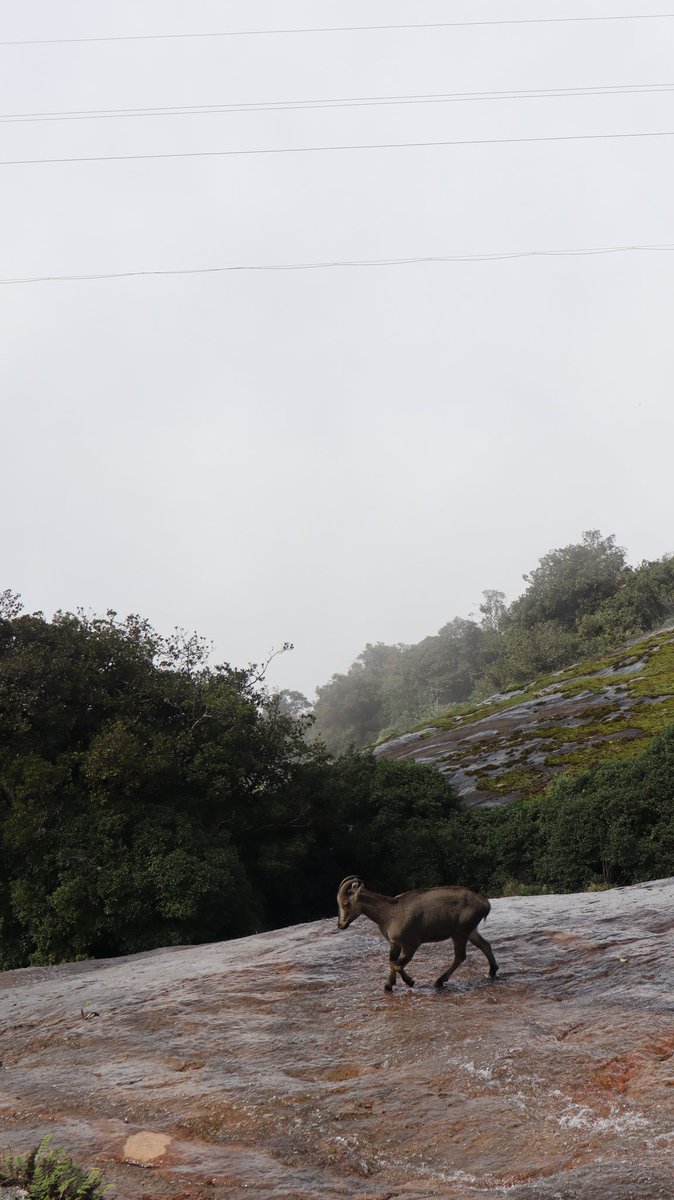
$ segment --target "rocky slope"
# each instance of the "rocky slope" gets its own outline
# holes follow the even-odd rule
[[[286,1200],[429,1200],[478,1200],[507,1196],[514,1200],[670,1200],[674,1193],[674,1072],[673,879],[608,892],[495,900],[486,930],[502,969],[489,981],[483,956],[470,946],[468,960],[441,994],[430,985],[449,955],[446,946],[423,947],[415,960],[416,989],[384,995],[386,947],[366,918],[339,935],[332,919],[217,945],[166,949],[127,958],[15,971],[0,976],[0,1144],[24,1151],[47,1133],[82,1161],[102,1169],[120,1200],[238,1200],[255,1196]]]
[[[674,718],[674,629],[670,628],[634,643],[600,661],[582,663],[539,681],[526,689],[494,697],[439,719],[433,725],[384,741],[373,752],[385,758],[409,758],[436,766],[456,787],[467,805],[494,805],[541,792],[556,773],[581,769],[608,757],[628,756],[644,749],[650,739]]]

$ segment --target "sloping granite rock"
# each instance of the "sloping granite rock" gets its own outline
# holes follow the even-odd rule
[[[601,662],[579,664],[510,694],[492,696],[456,715],[446,714],[436,724],[389,738],[374,747],[375,757],[412,759],[436,767],[458,791],[466,805],[486,807],[507,803],[514,799],[542,792],[557,774],[593,765],[606,757],[625,757],[644,749],[653,736],[674,720],[674,630],[669,627],[611,654]]]
[[[101,1168],[120,1200],[241,1200],[248,1196],[284,1200],[429,1200],[487,1200],[670,1200],[674,1193],[674,879],[601,893],[494,900],[486,931],[502,970],[489,981],[483,956],[470,946],[467,961],[441,994],[431,984],[450,955],[447,946],[422,947],[414,961],[417,988],[384,995],[387,948],[366,918],[339,934],[332,919],[209,946],[164,949],[127,958],[21,970],[0,975],[0,1145],[23,1152],[47,1133],[85,1165]]]

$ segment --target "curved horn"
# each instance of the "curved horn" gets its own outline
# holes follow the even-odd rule
[[[361,887],[361,888],[365,886],[361,878],[356,875],[351,875],[346,877],[345,877],[339,885],[338,894],[344,893],[349,894]]]

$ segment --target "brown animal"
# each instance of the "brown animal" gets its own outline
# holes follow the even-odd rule
[[[494,977],[499,970],[490,945],[477,931],[477,925],[488,916],[491,907],[488,900],[465,887],[449,886],[413,890],[391,897],[368,890],[360,878],[352,875],[345,878],[339,886],[337,897],[339,911],[338,930],[346,930],[362,913],[374,922],[390,945],[390,966],[385,991],[392,992],[398,974],[408,987],[414,987],[414,981],[404,970],[421,944],[452,939],[454,947],[454,959],[450,966],[434,983],[439,990],[466,958],[466,945],[469,940],[484,953],[490,964],[490,976]]]

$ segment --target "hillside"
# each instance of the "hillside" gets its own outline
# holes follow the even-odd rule
[[[117,1200],[241,1200],[248,1196],[290,1200],[484,1200],[507,1189],[512,1200],[668,1200],[674,1193],[674,1163],[671,1156],[674,1098],[671,976],[668,971],[674,879],[600,893],[493,900],[487,932],[501,967],[496,980],[489,980],[482,955],[471,947],[466,962],[441,994],[431,984],[448,953],[446,946],[423,947],[415,960],[415,991],[382,992],[388,951],[373,925],[364,919],[338,935],[334,918],[225,943],[169,948],[129,957],[21,970],[1,975],[0,1144],[24,1151],[47,1133],[81,1161],[101,1168]]]
[[[482,702],[441,716],[431,724],[388,739],[375,747],[375,756],[391,759],[410,759],[435,766],[455,786],[468,806],[492,806],[539,793],[561,772],[575,772],[609,758],[626,758],[644,749],[656,734],[674,719],[674,627],[670,627],[638,640],[599,660],[589,660],[540,679],[525,689],[492,696]]]
[[[143,618],[22,615],[12,596],[5,598],[0,633],[0,969],[140,953],[161,946],[211,942],[312,920],[331,910],[335,880],[354,870],[388,893],[460,879],[493,896],[521,891],[574,892],[593,886],[634,884],[671,875],[674,862],[674,688],[673,683],[674,629],[644,637],[608,658],[567,669],[568,659],[533,687],[449,712],[444,719],[413,732],[372,752],[328,756],[320,742],[305,739],[309,718],[294,719],[264,690],[252,668],[206,667],[201,639],[162,639]],[[596,770],[573,775],[558,773],[611,753]],[[531,796],[557,774],[550,788],[540,797]],[[457,783],[469,805],[463,804],[450,783]]]
[[[504,592],[491,588],[484,590],[479,612],[449,620],[434,634],[412,644],[368,643],[346,672],[336,674],[318,689],[314,708],[315,732],[333,754],[342,753],[352,747],[370,746],[403,731],[434,724],[438,713],[517,688],[529,689],[531,681],[572,668],[581,661],[611,655],[630,640],[646,638],[674,619],[674,554],[630,567],[625,549],[617,545],[614,534],[604,538],[599,530],[586,530],[580,542],[554,549],[542,556],[537,567],[523,576],[527,589],[508,604]]]

